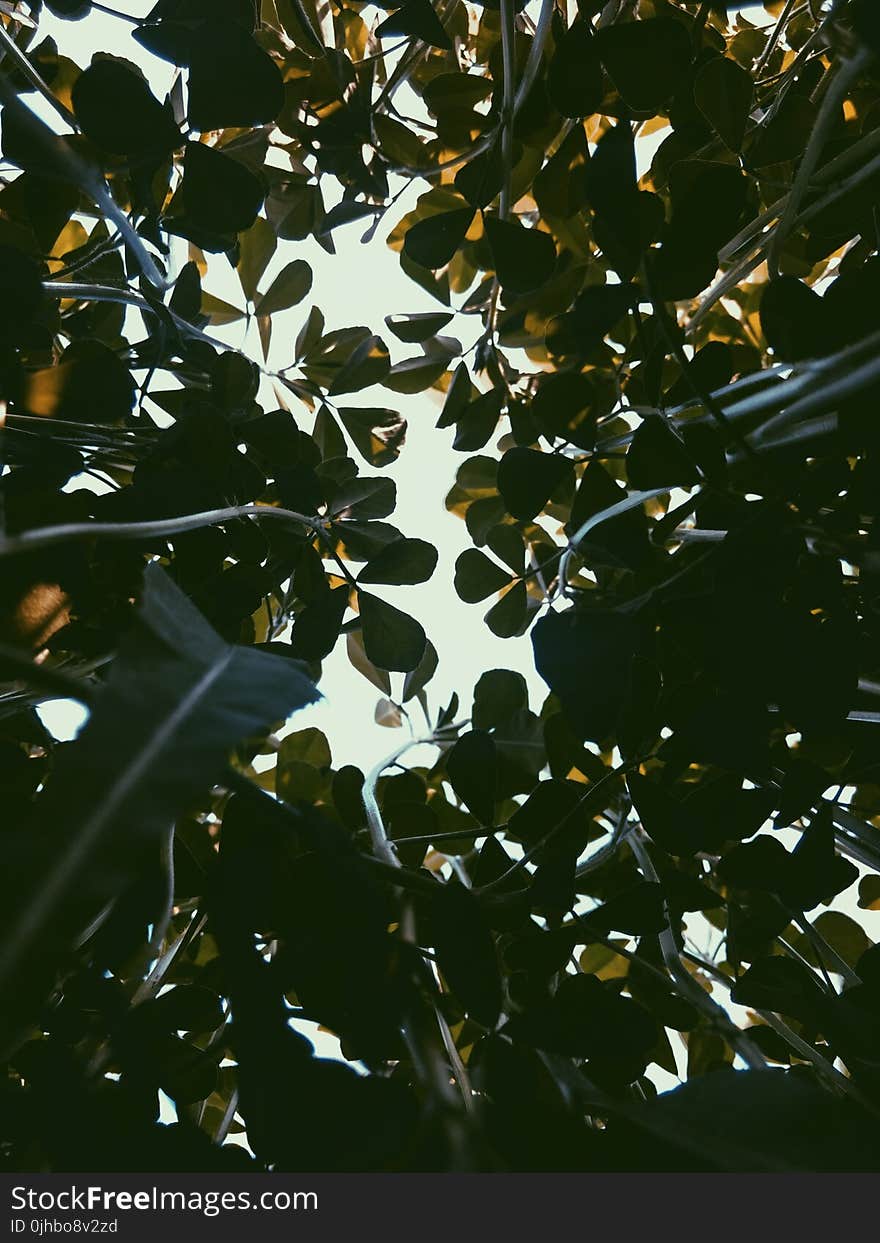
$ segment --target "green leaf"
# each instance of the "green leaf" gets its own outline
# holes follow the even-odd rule
[[[429,639],[421,660],[415,670],[408,673],[405,678],[401,699],[404,704],[421,694],[436,672],[439,663],[436,649]]]
[[[460,736],[446,759],[446,771],[455,794],[482,824],[491,825],[494,821],[496,777],[496,755],[495,744],[491,736],[483,730],[471,729]]]
[[[482,673],[475,687],[472,720],[475,729],[489,730],[502,724],[516,713],[528,707],[528,691],[525,679],[522,674],[503,669],[493,669]]]
[[[184,215],[168,220],[168,226],[181,235],[191,237],[207,249],[220,250],[228,247],[227,236],[250,228],[254,223],[265,197],[265,187],[259,178],[247,167],[222,152],[198,142],[187,142],[184,159],[184,176],[181,193]]]
[[[626,456],[627,472],[630,483],[641,490],[651,490],[657,487],[685,487],[698,482],[699,476],[689,453],[669,423],[660,416],[647,416],[636,430]]]
[[[566,482],[573,479],[573,466],[567,458],[561,455],[545,453],[522,447],[516,447],[508,450],[501,459],[498,470],[498,488],[507,509],[512,516],[523,521],[531,521],[542,509],[552,494]]]
[[[275,314],[298,305],[308,294],[312,285],[312,272],[310,266],[303,260],[293,260],[285,266],[275,278],[267,291],[257,301],[255,312],[258,316]]]
[[[502,1002],[502,986],[496,947],[485,916],[477,900],[469,889],[456,882],[439,887],[430,909],[430,932],[438,965],[449,986],[464,1008],[477,1022],[490,1029],[494,1028],[500,1014]]]
[[[700,110],[727,146],[734,152],[740,152],[753,103],[754,87],[752,76],[732,59],[721,56],[712,58],[697,71],[694,80],[694,99]]]
[[[358,576],[359,583],[378,583],[398,585],[417,584],[429,580],[437,566],[438,552],[433,545],[423,540],[403,538],[389,544],[369,560]]]
[[[558,42],[547,72],[547,89],[551,102],[563,116],[574,118],[586,117],[599,110],[604,95],[601,67],[597,53],[597,45],[586,24],[580,17],[576,19]]]
[[[498,279],[504,289],[514,293],[526,293],[536,289],[545,283],[553,273],[556,263],[556,246],[552,235],[536,228],[528,229],[517,223],[486,215],[484,222],[487,237]]]
[[[358,391],[384,380],[390,369],[390,360],[387,347],[378,335],[370,335],[360,342],[337,373],[330,386],[329,391],[330,396]]]
[[[484,619],[490,630],[499,638],[509,638],[522,634],[526,628],[529,618],[527,590],[525,582],[520,581],[515,583],[487,613]]]
[[[402,35],[418,39],[429,46],[445,50],[452,49],[452,42],[430,0],[407,0],[403,6],[376,27],[375,34],[379,39]]]
[[[380,669],[391,671],[411,672],[417,668],[425,652],[427,638],[422,627],[418,621],[377,597],[360,590],[358,595],[363,643],[367,658]]]
[[[404,238],[404,253],[414,262],[428,269],[435,270],[445,266],[453,257],[463,242],[474,215],[473,208],[467,208],[434,214],[410,227]]]
[[[324,733],[316,727],[310,727],[286,735],[282,741],[281,755],[284,762],[297,761],[318,768],[330,768],[332,761],[330,745]]]
[[[383,408],[340,407],[337,412],[347,432],[364,459],[372,466],[384,466],[396,460],[404,444],[407,426],[406,421],[398,412]]]
[[[229,127],[247,127],[261,125],[275,120],[283,107],[284,95],[282,76],[274,61],[242,26],[222,18],[202,24],[192,44],[189,62],[188,95],[188,120],[192,128],[202,132]]]
[[[453,318],[452,312],[429,312],[425,313],[388,315],[384,321],[389,330],[397,339],[406,343],[420,343],[439,333]]]
[[[606,26],[597,33],[598,52],[610,77],[627,104],[637,112],[653,113],[674,94],[687,74],[692,58],[691,42],[686,25],[673,18],[656,17],[650,19]]]
[[[128,62],[112,59],[97,58],[79,76],[73,86],[71,97],[75,116],[85,136],[105,151],[132,158],[148,156],[160,159],[183,142],[169,108],[162,105],[152,92],[141,72]]]
[[[382,382],[383,386],[397,392],[405,394],[413,394],[425,391],[434,385],[447,370],[450,358],[446,355],[436,356],[425,354],[404,360],[392,366]]]
[[[241,285],[246,297],[252,301],[257,299],[257,287],[277,248],[277,238],[274,229],[266,218],[258,216],[251,226],[240,235],[239,242],[239,257],[237,268]]]
[[[463,551],[456,560],[454,582],[455,589],[460,599],[467,603],[477,603],[500,591],[511,582],[511,575],[492,561],[478,549],[472,548]]]
[[[779,1012],[807,1023],[815,1022],[821,1014],[823,1007],[823,995],[815,975],[801,962],[788,957],[775,956],[755,961],[739,979],[731,993],[731,999],[738,1004]]]

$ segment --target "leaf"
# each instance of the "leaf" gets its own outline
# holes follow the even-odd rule
[[[861,910],[880,910],[880,876],[872,874],[865,876],[860,880],[858,894],[858,905]]]
[[[645,235],[640,196],[637,184],[634,140],[629,124],[619,122],[603,134],[585,171],[586,193],[596,217],[594,227],[597,239],[609,256],[609,261],[623,280],[630,280],[638,268],[641,255],[649,239]]]
[[[646,544],[644,534],[644,514],[638,512],[646,501],[656,498],[668,491],[667,487],[631,493],[625,497],[598,463],[591,463],[581,479],[572,510],[571,523],[575,528],[570,542],[583,553],[588,549],[593,557],[603,551],[611,555],[612,563],[628,564],[634,567],[646,561]],[[614,522],[610,529],[598,531],[604,524]],[[581,522],[585,510],[588,515]]]
[[[631,663],[638,641],[638,627],[633,618],[623,614],[594,610],[570,611],[563,613],[551,613],[541,618],[533,627],[532,640],[538,673],[560,699],[566,716],[580,738],[598,742],[612,735],[627,698]]]
[[[384,380],[390,370],[390,360],[387,347],[379,336],[372,335],[365,338],[354,350],[334,377],[329,390],[330,396],[354,392]]]
[[[311,661],[324,659],[334,648],[340,632],[344,615],[348,605],[349,590],[346,584],[328,591],[323,592],[313,601],[309,602],[301,612],[297,613],[294,621],[290,644],[291,654],[300,659]]]
[[[426,312],[428,313],[388,315],[383,322],[397,339],[406,343],[421,343],[440,332],[453,318],[453,312]]]
[[[711,59],[698,70],[694,79],[694,100],[700,110],[728,147],[734,152],[740,152],[753,103],[754,89],[752,75],[727,56],[719,56]]]
[[[673,95],[688,72],[692,55],[691,43],[686,26],[673,18],[659,17],[603,27],[596,35],[597,49],[607,72],[627,104],[637,112],[652,113]]]
[[[525,447],[515,447],[506,452],[499,463],[498,474],[498,488],[509,514],[522,521],[531,521],[544,507],[551,495],[566,482],[573,479],[573,467],[570,461],[562,455],[543,453]]]
[[[415,670],[408,672],[405,678],[401,699],[403,703],[407,703],[413,698],[421,696],[424,688],[434,676],[438,666],[438,656],[434,646],[429,639],[421,660]]]
[[[205,1032],[215,1030],[223,1020],[223,1009],[218,995],[212,990],[196,985],[178,985],[151,1001],[137,1007],[131,1014],[141,1020],[147,1018],[150,1023],[160,1023],[171,1031]]]
[[[528,707],[528,691],[525,679],[522,674],[503,669],[494,669],[483,672],[475,685],[472,720],[475,729],[488,730],[501,725],[517,712]]]
[[[740,977],[731,993],[731,999],[738,1004],[780,1012],[806,1023],[814,1023],[823,1010],[823,995],[815,975],[801,962],[788,957],[774,956],[757,961]]]
[[[257,216],[250,228],[244,231],[239,240],[239,259],[237,268],[242,288],[247,298],[252,301],[257,299],[257,287],[277,248],[276,233],[267,219]]]
[[[674,486],[685,487],[698,482],[699,476],[689,453],[669,423],[660,416],[647,416],[636,430],[626,456],[627,474],[630,481],[636,488],[648,491],[664,486],[670,488]]]
[[[594,39],[584,21],[577,17],[570,27],[557,42],[547,73],[547,90],[551,101],[561,115],[573,118],[586,117],[599,110],[604,95],[601,68]]]
[[[781,894],[784,900],[798,910],[808,911],[819,904],[829,902],[858,878],[858,871],[853,864],[836,853],[834,828],[828,805],[823,803],[809,825],[803,831],[799,842],[792,854]]]
[[[389,544],[369,560],[358,576],[359,583],[380,583],[401,585],[422,583],[430,579],[437,565],[438,551],[433,545],[423,540],[403,538]]]
[[[375,35],[380,38],[402,35],[418,39],[429,46],[445,50],[452,49],[452,42],[437,14],[431,0],[406,0],[403,6],[376,27]]]
[[[382,698],[377,702],[374,714],[374,723],[387,728],[400,728],[404,722],[400,707],[387,698]]]
[[[67,347],[54,367],[32,371],[25,379],[24,405],[31,414],[78,422],[108,424],[119,423],[131,413],[136,389],[131,373],[116,353],[101,341],[84,339],[74,342]]]
[[[246,167],[222,152],[198,142],[187,142],[184,157],[184,178],[181,193],[184,210],[183,218],[168,222],[175,230],[186,236],[193,235],[197,241],[202,234],[227,235],[251,228],[263,203],[265,189],[259,178]]]
[[[435,214],[409,227],[404,239],[404,253],[414,262],[426,268],[434,270],[444,267],[453,257],[463,242],[474,215],[473,208],[464,208]]]
[[[553,273],[556,263],[556,247],[552,235],[536,228],[528,229],[514,222],[487,215],[483,220],[498,279],[504,289],[514,293],[525,293],[536,289],[545,283]]]
[[[526,585],[523,580],[514,583],[487,613],[484,619],[491,632],[501,638],[510,638],[522,634],[526,628],[529,620],[528,598]]]
[[[623,284],[590,285],[578,296],[569,312],[554,323],[563,327],[563,333],[557,325],[552,334],[548,334],[548,346],[563,353],[574,352],[583,355],[591,353],[615,327],[632,308],[637,300],[637,292],[632,286]]]
[[[335,228],[361,220],[368,216],[375,216],[382,210],[375,204],[344,199],[333,208],[324,217],[319,230],[322,235],[328,234]]]
[[[633,936],[640,936],[659,933],[667,926],[662,887],[658,884],[650,882],[639,882],[624,890],[584,917],[586,929],[598,929],[605,935],[612,931],[625,932]]]
[[[455,590],[461,600],[467,603],[476,603],[501,590],[511,582],[511,576],[479,550],[473,548],[464,550],[456,560],[454,582]]]
[[[303,730],[295,731],[286,735],[282,741],[282,748],[280,754],[284,763],[296,762],[307,764],[320,769],[330,769],[332,762],[332,757],[329,743],[323,732],[314,726]]]
[[[312,285],[312,272],[310,266],[303,260],[293,260],[284,267],[273,280],[268,290],[257,300],[255,312],[258,316],[274,314],[291,308],[297,305],[308,295]]]
[[[193,41],[189,63],[188,92],[188,120],[192,128],[202,132],[229,127],[245,127],[261,125],[275,120],[282,109],[284,97],[281,73],[271,58],[256,42],[246,29],[233,22],[220,18],[200,26],[198,37]]]
[[[820,356],[828,351],[833,329],[823,299],[812,289],[801,281],[791,276],[782,276],[768,283],[763,289],[760,308],[761,327],[769,345],[780,358],[791,361]]]
[[[343,484],[336,490],[328,507],[329,514],[335,519],[379,519],[389,516],[395,509],[397,498],[396,482],[387,477],[353,478]]]
[[[337,412],[346,430],[360,453],[369,464],[375,466],[384,466],[396,460],[405,441],[407,422],[398,412],[383,408],[340,407]]]
[[[424,354],[400,362],[392,366],[382,382],[385,387],[402,394],[413,394],[425,391],[434,385],[446,372],[449,361],[448,355],[437,356]]]
[[[179,812],[221,775],[227,754],[238,741],[319,697],[314,685],[293,662],[223,642],[158,565],[150,565],[145,573],[143,594],[134,625],[125,638],[87,724],[76,741],[59,758],[39,805],[38,824],[21,844],[14,882],[3,903],[5,930],[0,960],[2,976],[35,969],[42,985],[42,963],[52,964],[70,941],[107,901],[120,893],[150,847],[155,847]]]
[[[427,637],[419,622],[379,598],[359,590],[358,597],[364,647],[368,659],[380,669],[392,671],[411,672],[417,668],[425,652]]]
[[[662,1095],[630,1115],[635,1125],[612,1123],[609,1130],[618,1159],[629,1168],[754,1172],[874,1170],[877,1162],[875,1128],[871,1115],[847,1098],[832,1095],[798,1071],[772,1070],[753,1071],[715,1070]]]
[[[460,736],[446,758],[446,771],[455,794],[482,824],[489,825],[494,823],[496,768],[496,755],[495,744],[491,736],[483,730],[471,729]]]
[[[439,888],[430,908],[430,931],[438,966],[453,992],[471,1017],[486,1028],[493,1029],[500,1014],[502,1002],[502,985],[495,943],[480,905],[470,890],[457,883],[450,883]]]
[[[348,658],[353,667],[373,685],[387,696],[391,695],[391,684],[390,677],[387,671],[379,669],[368,659],[364,648],[362,636],[359,632],[353,631],[346,634],[346,646]]]
[[[72,92],[72,105],[77,121],[87,138],[105,151],[131,158],[148,156],[159,160],[182,143],[182,138],[174,122],[170,108],[163,106],[153,94],[142,74],[128,62],[106,58],[98,58],[76,78]]]

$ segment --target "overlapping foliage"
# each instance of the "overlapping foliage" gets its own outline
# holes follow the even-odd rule
[[[129,61],[99,52],[79,67],[40,30],[44,11],[71,21],[107,7],[80,0],[0,4],[2,504],[3,1038],[2,1160],[17,1169],[876,1169],[880,1095],[880,953],[852,912],[880,904],[876,408],[880,333],[880,21],[871,0],[772,0],[760,25],[722,3],[410,0],[385,6],[282,0],[160,0],[129,35],[175,70],[167,99]],[[456,565],[454,588],[503,640],[528,634],[549,697],[531,707],[522,677],[494,668],[443,707],[430,698],[438,656],[422,625],[385,598],[383,587],[425,583],[438,565],[434,546],[391,525],[407,430],[394,396],[426,391],[463,458],[447,501],[473,540]],[[414,351],[400,362],[368,326],[326,326],[299,242],[334,250],[334,230],[355,224],[371,240],[387,214],[402,270],[436,300],[436,312],[387,308],[387,334]],[[397,726],[421,705],[434,766],[405,767],[408,740],[374,771],[334,767],[329,743],[315,728],[266,733],[316,696],[322,663],[344,640],[354,670],[383,693],[378,718]],[[57,696],[90,703],[90,723],[74,743],[56,744],[34,709]],[[249,358],[218,340],[220,325],[255,319],[263,355]],[[295,1019],[322,1023],[356,1067],[316,1056]],[[302,327],[272,371],[273,317],[299,305]],[[237,275],[243,310],[201,289],[214,263]],[[395,218],[396,198],[414,180],[425,187],[412,210]],[[175,1125],[158,1124],[159,1089],[177,1105]],[[658,1097],[655,1068],[687,1078]]]

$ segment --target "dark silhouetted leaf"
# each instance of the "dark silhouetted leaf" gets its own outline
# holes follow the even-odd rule
[[[516,447],[507,451],[502,458],[498,470],[498,488],[507,509],[512,516],[523,521],[529,521],[538,514],[552,494],[564,483],[573,477],[573,468],[568,459],[560,455],[542,453],[524,447]]]
[[[636,111],[652,113],[674,94],[687,71],[692,57],[691,43],[685,25],[673,18],[658,17],[640,21],[620,23],[604,27],[597,34],[598,53],[610,77],[628,105]]]
[[[405,4],[377,27],[375,33],[379,38],[404,35],[418,39],[430,46],[445,50],[452,48],[452,42],[437,14],[431,0],[406,0]]]
[[[363,591],[358,591],[358,597],[364,647],[368,658],[380,669],[410,672],[417,668],[424,654],[427,641],[425,633],[419,622],[386,602]]]
[[[730,58],[721,56],[712,58],[697,71],[694,81],[694,99],[700,110],[728,147],[736,153],[741,149],[753,101],[754,88],[751,75]]]
[[[536,289],[547,281],[553,273],[556,262],[556,248],[552,235],[536,229],[526,229],[522,225],[495,217],[488,216],[483,220],[498,279],[503,287],[513,293],[524,293]]]
[[[275,121],[283,105],[283,87],[281,73],[269,55],[259,47],[247,30],[233,22],[220,19],[203,25],[193,45],[189,61],[188,100],[188,121],[193,128],[202,132],[234,126],[253,126]]]
[[[501,1012],[502,990],[497,955],[493,938],[478,902],[469,890],[458,884],[450,884],[442,887],[432,901],[430,913],[430,927],[438,966],[465,1009],[477,1022],[492,1030]]]
[[[130,157],[154,156],[160,159],[181,143],[182,139],[169,108],[163,107],[152,92],[142,75],[129,63],[110,59],[96,59],[77,79],[72,89],[72,102],[77,121],[87,138],[106,151]]]
[[[454,583],[456,593],[465,603],[476,603],[501,590],[511,582],[511,576],[478,549],[466,549],[456,560]]]
[[[470,207],[433,215],[412,225],[407,232],[404,241],[404,252],[409,258],[423,267],[435,270],[444,266],[450,261],[464,240],[474,214]]]
[[[446,759],[446,771],[455,793],[481,823],[491,825],[494,820],[496,769],[496,759],[495,744],[491,736],[483,730],[473,729],[461,735]]]
[[[400,539],[389,544],[369,560],[358,576],[358,581],[364,583],[415,584],[427,581],[433,573],[438,559],[437,549],[431,544],[419,539]]]
[[[255,312],[258,316],[274,314],[298,305],[308,294],[312,285],[312,270],[304,260],[293,260],[284,267],[273,280],[268,290],[257,300]]]

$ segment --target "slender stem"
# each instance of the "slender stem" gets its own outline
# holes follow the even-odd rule
[[[759,1049],[736,1025],[724,1009],[708,995],[683,965],[667,910],[667,926],[659,935],[660,945],[663,958],[669,972],[682,994],[716,1027],[723,1032],[730,1045],[751,1069],[767,1069],[767,1061]],[[647,880],[654,883],[660,882],[647,848],[637,832],[630,839],[629,844],[640,869]]]
[[[86,301],[109,302],[132,306],[144,313],[156,315],[157,311],[145,298],[127,288],[57,281],[53,279],[43,283],[43,290],[49,296],[61,299],[77,299]],[[194,338],[205,342],[220,350],[227,351],[231,348],[228,344],[206,333],[165,306],[162,311],[167,314],[179,331]]]
[[[839,1071],[811,1045],[799,1035],[774,1012],[755,1008],[755,1013],[770,1027],[775,1030],[800,1058],[811,1063],[816,1069],[817,1073],[828,1081],[830,1085],[850,1096],[876,1116],[877,1108],[863,1096],[850,1079]],[[704,971],[730,992],[736,984],[714,965],[686,950],[681,955]]]
[[[0,48],[9,56],[21,73],[31,85],[53,108],[68,126],[75,130],[78,128],[75,116],[55,95],[29,59],[13,40],[0,21]]]
[[[517,87],[513,107],[514,118],[520,111],[526,100],[540,69],[543,53],[550,27],[555,0],[542,0],[542,3],[523,74]]]
[[[500,0],[503,77],[503,100],[501,112],[503,180],[500,198],[499,215],[502,220],[508,219],[511,209],[511,195],[513,148],[513,126],[515,111],[516,88],[515,83],[515,20],[513,0]]]
[[[6,677],[8,672],[14,673],[16,680],[21,680],[42,690],[55,697],[70,698],[86,704],[92,703],[94,696],[94,688],[81,680],[50,666],[38,664],[26,650],[17,648],[4,643],[0,645],[0,676]]]
[[[785,6],[776,24],[754,69],[754,75],[756,79],[764,69],[776,47],[797,0],[786,0]]]
[[[362,799],[364,804],[374,855],[395,868],[401,868],[400,861],[386,831],[376,795],[377,784],[383,772],[397,762],[401,756],[411,749],[419,745],[434,745],[441,740],[435,733],[421,738],[412,738],[403,743],[390,754],[375,765],[366,776],[362,790]]]
[[[782,215],[773,232],[768,255],[768,265],[771,277],[778,275],[781,252],[795,222],[800,205],[809,187],[811,177],[825,147],[833,127],[839,118],[840,110],[850,88],[873,60],[873,52],[867,49],[860,49],[851,59],[838,62],[834,79],[826,94]]]
[[[54,546],[73,540],[97,538],[124,541],[139,541],[163,538],[205,527],[247,517],[270,518],[316,530],[320,530],[321,520],[292,511],[267,505],[247,504],[242,506],[223,508],[163,520],[121,523],[76,523],[38,528],[0,540],[0,557],[13,555]]]

